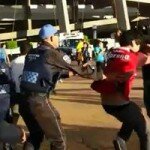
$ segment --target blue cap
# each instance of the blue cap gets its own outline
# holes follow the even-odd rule
[[[45,25],[41,28],[39,32],[39,36],[41,39],[45,39],[46,38],[54,35],[57,31],[56,27],[55,29],[51,24],[47,24]]]

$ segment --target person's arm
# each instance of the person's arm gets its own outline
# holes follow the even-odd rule
[[[138,55],[139,61],[138,59],[139,63],[138,61],[138,67],[141,66],[148,64],[150,64],[150,44],[143,44],[141,48],[141,52],[138,53]]]
[[[62,55],[57,51],[53,49],[48,51],[47,50],[46,58],[46,62],[49,64],[53,65],[62,69],[68,70],[73,72],[74,73],[79,75],[83,77],[85,76],[85,72],[82,71],[81,67],[74,67],[69,64],[64,60]],[[87,73],[86,74],[87,76]]]
[[[1,132],[0,137],[1,141],[6,143],[15,144],[19,142],[23,143],[25,142],[27,137],[26,138],[26,134],[24,130],[24,129],[17,125],[12,124],[8,123],[5,121],[1,121],[0,124],[0,128]]]
[[[148,54],[147,59],[144,65],[149,64],[150,64],[150,54],[149,56]]]
[[[69,64],[62,58],[65,56],[62,55],[57,51],[53,49],[49,50],[48,50],[46,54],[46,62],[49,64],[53,65],[62,69],[74,71],[76,70],[73,70]]]
[[[136,67],[140,67],[143,66],[147,64],[150,64],[150,55],[146,55],[146,54],[140,52],[138,55],[138,66]]]

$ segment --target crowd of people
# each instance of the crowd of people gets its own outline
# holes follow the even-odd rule
[[[10,62],[7,61],[8,58],[3,48],[0,49],[0,143],[0,148],[5,150],[7,145],[9,145],[8,150],[13,149],[10,144],[15,144],[18,142],[23,142],[23,150],[39,150],[42,142],[45,136],[50,142],[49,149],[54,150],[67,150],[66,142],[66,138],[61,124],[61,120],[59,112],[54,107],[50,100],[51,93],[55,88],[57,82],[61,76],[69,77],[77,74],[82,77],[93,77],[93,83],[91,84],[91,88],[99,93],[100,93],[103,109],[109,114],[117,118],[123,124],[113,143],[114,143],[115,150],[127,150],[126,143],[129,139],[133,130],[136,132],[139,138],[141,150],[150,150],[150,143],[148,143],[147,124],[145,119],[138,105],[130,100],[129,96],[134,78],[136,77],[136,71],[137,67],[142,66],[144,85],[144,101],[149,118],[150,116],[150,97],[149,93],[150,89],[150,59],[149,55],[150,51],[150,39],[143,39],[142,35],[136,32],[130,30],[121,32],[118,38],[120,45],[120,47],[109,49],[111,50],[104,51],[101,45],[101,41],[97,39],[93,41],[93,48],[88,42],[81,39],[76,48],[77,52],[76,60],[78,64],[78,68],[71,65],[70,58],[57,50],[58,46],[58,40],[57,29],[48,23],[40,29],[39,36],[41,40],[39,45],[37,48],[33,48],[28,41],[25,41],[20,48],[21,55]],[[24,130],[15,123],[18,118],[21,115],[29,131],[29,135],[26,134]],[[94,62],[94,60],[96,69],[91,68],[91,72],[83,71]],[[19,106],[19,112],[15,112],[16,104]],[[10,120],[10,110],[12,110],[12,115]],[[96,77],[92,75],[96,73]]]

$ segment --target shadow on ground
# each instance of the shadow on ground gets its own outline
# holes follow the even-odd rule
[[[66,80],[62,83],[57,86],[56,91],[56,95],[52,96],[52,100],[61,112],[61,116],[65,121],[63,125],[67,138],[67,144],[69,150],[114,150],[112,142],[116,135],[118,130],[119,126],[117,126],[113,119],[105,114],[102,109],[97,105],[100,105],[100,98],[99,94],[91,90],[90,87],[91,80],[89,80],[78,77],[74,77]],[[138,79],[136,85],[133,90],[134,93],[131,96],[131,100],[137,103],[141,107],[145,106],[141,100],[142,93],[139,92],[142,90],[141,86],[141,81],[142,80]],[[135,133],[133,133],[128,143],[128,150],[139,150],[138,139]],[[46,138],[42,144],[41,150],[49,150],[49,144]],[[21,145],[17,145],[17,148],[14,150],[22,150],[22,143]],[[101,109],[101,111],[97,111],[97,109]],[[104,123],[100,121],[104,119]],[[82,123],[84,122],[84,124],[79,124],[79,122]],[[83,121],[80,121],[82,117]],[[25,124],[21,123],[23,126]],[[72,114],[71,112],[72,109]]]
[[[69,125],[63,124],[63,128],[64,128],[67,139],[67,142],[68,150],[114,150],[112,142],[115,137],[117,133],[118,129],[114,128],[93,127],[84,126],[70,125]],[[137,136],[133,133],[127,145],[128,145],[128,150],[139,150],[138,141]],[[47,139],[46,138],[42,144],[41,149],[42,150],[49,150],[49,143]],[[18,144],[15,150],[22,150],[22,144]]]

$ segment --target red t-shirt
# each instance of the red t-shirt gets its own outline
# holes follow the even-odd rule
[[[131,88],[132,82],[135,76],[137,64],[138,62],[138,53],[134,53],[129,50],[129,49],[122,47],[120,48],[114,49],[112,50],[106,55],[107,65],[104,69],[104,73],[107,77],[107,74],[114,73],[122,74],[123,73],[130,72],[134,72],[132,76],[126,81],[123,83],[115,81],[109,81],[105,79],[106,80],[99,81],[98,88],[99,90],[96,92],[108,94],[113,93],[116,91],[121,90],[121,91],[126,98],[129,99],[129,93]]]

